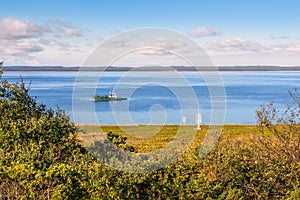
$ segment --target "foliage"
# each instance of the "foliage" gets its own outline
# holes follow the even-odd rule
[[[133,146],[129,145],[126,143],[127,137],[125,136],[120,135],[116,133],[109,132],[107,135],[107,140],[109,140],[113,144],[118,147],[126,151],[132,152],[136,152],[136,151]]]
[[[110,164],[115,166],[119,165],[119,166],[123,165],[120,163],[126,162],[129,158],[129,152],[136,153],[136,151],[133,146],[129,145],[126,143],[127,137],[116,133],[108,132],[106,137],[104,141],[100,141],[96,140],[92,146],[87,148],[90,153],[97,159],[102,163]]]
[[[259,123],[262,136],[261,140],[264,147],[269,151],[270,155],[275,159],[280,157],[282,158],[286,158],[288,162],[300,162],[300,123],[300,98],[298,93],[296,89],[295,89],[294,93],[290,92],[291,101],[287,104],[285,112],[280,113],[279,110],[275,108],[273,103],[268,104],[263,106],[257,113]],[[267,138],[271,136],[273,140],[277,141],[276,145]]]
[[[81,167],[75,165],[80,162],[81,157],[86,154],[85,149],[78,144],[76,133],[76,127],[69,120],[65,112],[59,109],[55,111],[48,109],[43,105],[38,103],[35,99],[29,95],[29,91],[24,82],[11,84],[4,80],[1,80],[0,87],[0,176],[1,180],[0,185],[1,189],[0,194],[0,198],[25,199],[36,199],[55,198],[59,196],[61,198],[72,198],[76,196],[81,196],[83,197],[88,195],[83,185],[86,177],[82,177]]]
[[[228,199],[236,199],[242,197],[248,199],[279,199],[291,197],[292,198],[299,197],[300,176],[299,147],[300,138],[299,125],[300,102],[297,92],[290,93],[292,101],[288,104],[286,109],[282,114],[275,108],[273,103],[262,105],[261,109],[257,111],[259,134],[254,134],[250,137],[244,138],[227,139],[219,142],[218,146],[207,158],[203,160],[203,168],[210,176],[211,184],[219,186],[219,189],[214,191],[215,198]]]

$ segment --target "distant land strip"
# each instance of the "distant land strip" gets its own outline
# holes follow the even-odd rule
[[[216,71],[216,67],[220,71],[300,71],[300,66],[290,66],[286,67],[280,66],[225,66],[213,67],[203,66],[199,67],[181,66],[158,67],[157,66],[151,67],[150,66],[146,67],[120,67],[116,66],[102,67],[77,67],[51,66],[3,66],[3,71],[76,71],[74,72],[81,71],[93,72],[94,71],[116,71],[174,71]]]

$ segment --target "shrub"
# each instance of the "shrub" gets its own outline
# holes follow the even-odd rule
[[[57,197],[73,199],[74,195],[84,197],[88,195],[84,183],[85,178],[82,174],[81,169],[77,164],[82,162],[82,158],[86,153],[84,149],[78,144],[76,133],[76,127],[71,123],[65,112],[59,109],[56,112],[51,109],[47,109],[45,105],[37,103],[36,99],[29,95],[29,90],[23,81],[12,84],[0,79],[0,180],[0,198],[24,199],[43,199],[53,197]]]
[[[300,144],[299,118],[300,110],[300,101],[297,91],[294,93],[290,93],[291,97],[291,101],[287,106],[286,110],[282,114],[275,108],[273,103],[262,105],[261,109],[257,111],[258,125],[259,134],[252,133],[251,138],[229,139],[221,141],[211,154],[203,160],[203,169],[210,177],[211,186],[215,189],[213,192],[214,198],[227,199],[236,199],[241,196],[247,199],[280,199],[289,197],[294,198],[299,194],[300,178],[300,156],[299,158]]]

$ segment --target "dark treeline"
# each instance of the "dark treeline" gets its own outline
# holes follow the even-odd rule
[[[68,67],[62,66],[4,66],[3,69],[5,71],[80,71],[118,71],[198,71],[214,71],[217,69],[220,71],[300,71],[300,66],[291,66],[287,67],[277,66],[219,66],[215,67],[203,66],[199,67],[183,66],[176,66],[162,67],[158,66],[138,67],[123,67],[119,66],[99,67],[86,67],[72,66]]]

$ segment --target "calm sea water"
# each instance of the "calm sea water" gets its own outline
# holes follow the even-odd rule
[[[283,110],[289,98],[288,91],[300,87],[300,72],[221,72],[220,74],[223,84],[213,79],[210,83],[206,78],[213,75],[209,73],[203,74],[199,74],[195,72],[183,72],[178,75],[174,72],[133,72],[129,73],[121,72],[107,72],[99,78],[98,74],[87,72],[80,74],[81,79],[78,79],[78,72],[4,72],[3,78],[11,82],[15,82],[20,81],[20,74],[31,89],[31,95],[36,96],[38,101],[50,107],[54,108],[58,105],[69,113],[72,120],[76,123],[127,124],[178,124],[182,122],[182,118],[185,117],[187,125],[195,123],[195,117],[198,112],[202,112],[203,123],[209,124],[215,122],[211,120],[213,111],[217,111],[216,114],[222,116],[223,111],[226,112],[224,122],[228,124],[256,124],[255,110],[259,108],[261,104],[272,101]],[[121,97],[128,97],[128,101],[108,102],[101,102],[93,103],[93,94],[103,95],[107,94],[114,89]],[[74,86],[79,87],[87,92],[77,95],[73,95]],[[224,111],[218,104],[227,106]],[[96,85],[92,81],[100,78]],[[76,96],[75,103],[76,109],[72,105]],[[222,92],[223,87],[225,92],[223,96]],[[95,116],[92,120],[90,116]]]

